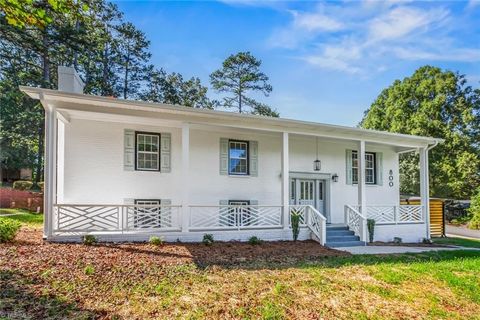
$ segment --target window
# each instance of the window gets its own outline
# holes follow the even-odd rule
[[[136,132],[136,170],[155,171],[160,171],[160,134],[154,133]]]
[[[244,207],[250,205],[250,201],[246,200],[229,200],[228,202],[230,206],[239,206],[237,207],[233,207],[229,209],[228,215],[227,222],[229,226],[245,226],[250,224],[250,207]]]
[[[161,204],[161,200],[157,199],[136,199],[135,202],[136,205],[142,205],[139,207],[135,207],[134,214],[134,228],[157,228],[161,227],[161,208],[159,207]]]
[[[376,184],[376,157],[375,153],[365,152],[365,184]],[[358,151],[352,151],[352,180],[353,184],[358,184]]]
[[[248,163],[249,157],[249,142],[244,141],[229,140],[229,174],[234,175],[248,175],[249,173]]]

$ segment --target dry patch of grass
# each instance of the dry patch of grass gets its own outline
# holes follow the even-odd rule
[[[293,260],[279,261],[266,258],[269,242],[261,245],[262,254],[254,259],[246,254],[248,246],[243,251],[234,245],[220,244],[211,247],[180,244],[160,246],[145,244],[99,245],[91,246],[42,243],[38,234],[30,230],[24,232],[16,243],[0,245],[0,288],[15,288],[0,293],[0,317],[15,317],[28,314],[38,318],[96,318],[153,319],[158,318],[205,319],[353,319],[371,318],[384,319],[479,319],[480,299],[480,251],[452,251],[386,256],[337,256],[333,254],[309,255],[307,261]],[[206,259],[208,250],[212,250],[212,257],[222,252],[232,261]],[[236,249],[248,259],[234,259]],[[299,243],[308,247],[309,243]]]

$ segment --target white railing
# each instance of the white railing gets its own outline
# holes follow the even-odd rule
[[[208,230],[234,230],[257,229],[282,228],[282,206],[245,205],[234,205],[212,206],[192,205],[190,208],[190,215],[189,230],[193,231]]]
[[[290,218],[293,214],[297,214],[300,215],[300,226],[305,226],[306,224],[306,220],[308,208],[308,205],[290,205],[289,208]],[[291,221],[290,224],[291,226]]]
[[[367,226],[366,219],[358,210],[356,206],[345,205],[344,210],[345,217],[345,221],[351,231],[352,230],[355,234],[355,235],[359,236],[361,241],[366,241],[367,235]]]
[[[180,206],[168,205],[169,206],[155,205],[102,205],[60,204],[54,206],[54,217],[53,221],[54,227],[54,232],[83,233],[98,232],[98,233],[109,232],[131,232],[154,231],[176,231],[180,230]]]
[[[377,225],[386,224],[399,224],[420,223],[424,223],[422,205],[369,205],[366,208],[366,218],[375,220]],[[359,212],[360,212],[360,206],[349,206]]]
[[[327,219],[317,210],[313,206],[309,205],[290,205],[289,207],[290,217],[294,214],[300,215],[300,227],[308,227],[320,244],[324,245],[326,241],[326,223]]]

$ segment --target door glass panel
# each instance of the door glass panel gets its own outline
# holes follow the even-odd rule
[[[319,183],[319,194],[318,196],[319,200],[323,200],[324,196],[323,189],[323,183],[321,180]]]

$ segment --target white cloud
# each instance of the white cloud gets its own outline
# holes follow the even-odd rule
[[[415,32],[416,33],[423,32],[430,27],[443,21],[448,17],[448,11],[441,9],[423,10],[410,7],[397,7],[390,10],[384,14],[371,20],[369,24],[369,36],[371,41],[389,40],[401,38]]]
[[[326,15],[321,12],[321,6],[316,11],[311,13],[307,12],[301,12],[293,10],[289,10],[293,20],[290,25],[284,28],[277,29],[267,42],[273,47],[280,47],[293,49],[302,43],[310,40],[319,33],[326,32],[335,32],[346,28],[344,23]]]
[[[443,61],[475,62],[480,61],[480,49],[454,49],[446,51],[427,51],[410,47],[411,48],[395,48],[392,50],[398,58],[409,60],[420,60]]]
[[[460,26],[453,13],[436,3],[427,3],[415,4],[408,1],[393,1],[384,2],[367,0],[363,2],[344,2],[341,6],[336,3],[322,3],[311,10],[299,11],[289,11],[292,15],[292,19],[288,25],[275,31],[268,42],[271,46],[294,50],[300,59],[318,68],[339,71],[351,74],[368,74],[385,71],[391,63],[400,60],[415,60],[475,62],[480,61],[480,47],[478,41],[465,44],[459,43],[456,33]]]
[[[345,28],[345,25],[341,22],[334,19],[322,13],[317,12],[313,13],[300,13],[294,10],[292,13],[294,17],[294,26],[299,29],[309,31],[307,32],[318,31],[336,31]]]

